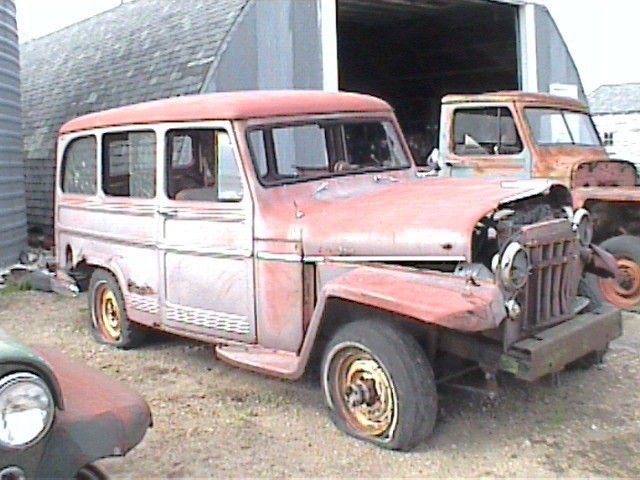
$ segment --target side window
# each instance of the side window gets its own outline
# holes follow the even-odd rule
[[[190,129],[188,130],[172,130],[167,133],[166,140],[167,196],[171,199],[189,201],[240,201],[243,197],[243,189],[231,139],[225,131],[208,129]]]
[[[68,144],[65,150],[62,161],[61,182],[62,192],[69,193],[92,195],[96,193],[96,138],[92,136],[76,138]]]
[[[505,107],[494,107],[490,108],[464,109],[455,110],[454,118],[454,154],[467,156],[506,155],[513,155],[521,152],[523,148],[513,118],[509,109]]]
[[[156,134],[151,131],[136,131],[119,133],[105,134],[103,138],[103,162],[102,166],[103,178],[102,184],[105,195],[120,197],[149,198],[155,197],[156,161]]]

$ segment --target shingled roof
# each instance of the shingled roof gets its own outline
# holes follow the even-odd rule
[[[589,95],[589,103],[592,115],[619,114],[640,113],[640,83],[628,83],[630,84],[610,85],[605,85],[601,86]]]
[[[54,159],[55,134],[63,123],[78,115],[133,103],[167,97],[201,92],[210,71],[215,65],[230,33],[245,8],[253,0],[137,0],[123,5],[49,35],[21,45],[24,126],[26,159]]]

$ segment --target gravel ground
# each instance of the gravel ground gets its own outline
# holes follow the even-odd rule
[[[625,314],[625,336],[613,343],[604,365],[588,370],[574,370],[562,373],[558,386],[546,380],[530,385],[501,377],[501,396],[493,402],[466,392],[451,390],[441,392],[439,419],[433,437],[410,454],[385,451],[340,434],[328,419],[316,379],[309,377],[291,384],[235,369],[213,359],[211,347],[173,337],[155,336],[139,350],[123,352],[95,343],[89,334],[86,298],[67,299],[50,293],[0,291],[0,327],[26,343],[53,346],[138,390],[146,398],[154,413],[154,425],[140,445],[125,458],[98,462],[112,478],[255,477],[269,476],[324,477],[525,476],[603,476],[640,477],[640,316]]]

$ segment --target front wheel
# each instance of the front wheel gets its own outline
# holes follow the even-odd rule
[[[338,330],[326,348],[322,364],[322,386],[332,419],[338,428],[357,438],[368,441],[382,447],[395,450],[410,450],[427,438],[433,430],[437,413],[437,395],[433,371],[424,353],[415,339],[398,325],[375,321],[356,321],[345,325]]]
[[[88,464],[77,472],[75,479],[78,480],[107,480],[108,478],[106,474],[96,466],[92,464]]]
[[[640,238],[628,235],[624,235],[606,240],[600,246],[611,254],[616,258],[619,271],[618,276],[614,279],[597,278],[597,284],[598,288],[605,300],[615,306],[622,309],[637,309],[640,305]]]

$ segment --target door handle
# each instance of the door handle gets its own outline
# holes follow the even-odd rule
[[[158,207],[157,211],[161,216],[168,217],[174,217],[178,215],[178,211],[176,208],[168,207]]]

